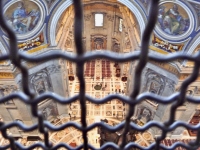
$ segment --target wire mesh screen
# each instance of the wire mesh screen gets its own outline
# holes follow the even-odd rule
[[[184,122],[179,121],[175,121],[175,112],[177,108],[183,104],[186,100],[190,102],[198,104],[199,100],[189,97],[185,95],[188,85],[196,80],[198,76],[200,63],[200,54],[193,56],[189,56],[183,53],[177,53],[162,57],[157,57],[148,53],[149,42],[151,34],[157,21],[158,4],[159,0],[152,0],[150,10],[149,20],[148,22],[142,38],[141,50],[139,53],[133,52],[128,55],[121,56],[111,52],[106,52],[102,53],[98,52],[89,52],[85,53],[82,45],[83,11],[81,0],[74,0],[75,20],[74,30],[75,36],[75,43],[77,51],[77,55],[73,56],[60,52],[52,52],[42,56],[32,57],[23,53],[19,53],[17,47],[17,38],[13,31],[6,24],[3,14],[3,1],[1,0],[0,5],[0,25],[8,34],[10,41],[10,47],[9,54],[0,57],[0,61],[10,60],[14,66],[20,70],[22,74],[22,86],[23,92],[13,93],[7,96],[0,98],[0,104],[16,97],[31,107],[31,112],[33,116],[38,118],[38,124],[31,126],[26,126],[20,122],[13,122],[6,124],[2,122],[0,124],[0,130],[4,138],[9,140],[9,144],[3,147],[1,145],[0,149],[4,149],[11,148],[12,150],[21,149],[33,149],[37,147],[40,147],[46,150],[52,149],[56,150],[60,148],[72,149],[70,146],[65,143],[59,143],[54,146],[49,140],[49,131],[59,131],[71,126],[75,127],[82,132],[83,144],[73,149],[96,149],[92,145],[88,144],[87,132],[96,127],[100,127],[110,131],[115,132],[124,129],[122,135],[122,140],[119,146],[111,142],[105,144],[99,149],[105,149],[109,148],[116,149],[122,149],[126,150],[135,148],[140,149],[174,149],[178,147],[182,147],[186,149],[197,149],[200,145],[200,125],[192,126]],[[134,81],[134,85],[132,93],[129,97],[125,97],[118,95],[112,94],[98,101],[95,99],[90,97],[85,94],[85,88],[86,84],[83,73],[84,69],[84,63],[92,59],[96,59],[99,58],[103,58],[119,62],[138,61],[133,80]],[[22,61],[33,62],[40,62],[52,60],[52,59],[61,58],[76,63],[78,70],[77,75],[80,82],[80,90],[78,95],[70,98],[65,98],[51,92],[38,95],[31,91],[28,84],[28,70],[22,63]],[[141,75],[144,68],[148,61],[149,60],[160,62],[168,62],[178,60],[189,60],[195,63],[193,71],[190,77],[183,82],[181,86],[180,91],[167,98],[159,97],[153,94],[147,93],[138,93],[141,85]],[[87,126],[86,117],[86,99],[95,104],[102,104],[113,99],[116,98],[129,105],[129,111],[126,116],[125,121],[113,127],[107,125],[101,122]],[[64,124],[59,126],[55,126],[44,120],[41,113],[38,111],[37,104],[46,99],[46,98],[50,98],[59,103],[64,104],[68,104],[78,99],[80,101],[81,115],[81,124],[73,122],[67,122]],[[134,111],[136,105],[146,99],[146,98],[162,104],[168,104],[173,102],[170,112],[170,117],[168,121],[161,123],[155,121],[151,121],[141,127],[137,126],[134,122],[131,121]],[[162,130],[162,134],[150,146],[145,148],[133,142],[126,143],[126,139],[127,133],[132,129],[143,132],[152,127],[156,127]],[[181,126],[188,129],[197,131],[197,136],[195,141],[187,145],[177,142],[169,148],[161,144],[161,141],[166,138],[167,133]],[[44,135],[44,143],[40,142],[32,145],[29,147],[25,147],[18,143],[12,136],[7,133],[7,129],[13,127],[16,126],[24,131],[32,131],[38,129],[40,133]]]

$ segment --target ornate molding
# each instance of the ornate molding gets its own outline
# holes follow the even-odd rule
[[[13,73],[5,72],[0,72],[0,79],[13,79],[14,77]]]
[[[50,65],[52,66],[48,66],[47,69],[48,73],[50,74],[54,73],[61,72],[61,66],[59,65]]]
[[[179,68],[176,67],[178,66],[172,66],[171,64],[167,63],[158,62],[154,61],[150,61],[150,63],[151,63],[167,71],[168,71],[173,74],[177,76],[178,78],[180,76],[180,72]]]

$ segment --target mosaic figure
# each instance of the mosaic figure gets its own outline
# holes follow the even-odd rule
[[[179,6],[177,4],[167,3],[162,5],[159,8],[158,20],[158,24],[163,31],[168,34],[173,35],[179,35],[185,33],[188,29],[190,24],[190,20],[189,20],[187,15],[185,11]],[[179,9],[181,9],[181,14],[179,10]]]
[[[23,1],[19,1],[11,6],[11,7],[7,9],[6,13],[5,13],[7,20],[8,23],[17,34],[24,34],[34,29],[38,22],[40,18],[40,12],[38,6],[36,5],[32,2],[27,1],[25,2]],[[31,6],[33,5],[34,7]]]

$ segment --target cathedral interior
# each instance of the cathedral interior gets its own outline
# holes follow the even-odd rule
[[[27,128],[39,123],[41,119],[56,127],[62,126],[66,123],[73,122],[81,126],[84,116],[87,127],[100,122],[109,127],[115,127],[127,120],[130,110],[133,112],[129,121],[139,127],[143,127],[152,122],[163,123],[178,121],[186,123],[192,126],[198,126],[200,119],[200,106],[197,101],[200,94],[200,85],[199,64],[185,57],[167,62],[149,59],[139,75],[137,73],[139,61],[131,58],[141,52],[145,28],[151,18],[151,0],[82,0],[83,18],[82,45],[84,56],[77,50],[75,28],[75,7],[72,0],[2,0],[4,17],[7,24],[13,31],[17,38],[18,53],[20,53],[20,65],[24,65],[28,73],[27,83],[24,79],[23,71],[5,56],[9,54],[10,58],[14,57],[10,50],[12,43],[9,34],[4,28],[0,27],[0,117],[1,121],[0,132],[5,125],[4,131],[0,136],[0,149],[13,149],[10,145],[11,141],[8,135],[16,142],[27,148],[41,150],[40,146],[31,148],[32,145],[46,141],[42,129],[34,128],[25,131],[16,124],[24,124]],[[148,54],[158,58],[167,58],[177,54],[194,57],[198,56],[200,45],[200,0],[160,0],[158,4],[157,22],[150,36],[148,47]],[[48,139],[53,146],[63,142],[73,148],[77,148],[84,143],[84,134],[74,126],[66,126],[59,130],[48,130]],[[112,132],[99,125],[87,132],[87,142],[95,148],[99,148],[110,141],[119,146],[123,142],[122,137],[124,129]],[[158,126],[152,126],[146,130],[140,131],[130,128],[126,136],[126,143],[133,143],[141,147],[146,148],[150,146],[164,134]],[[180,126],[167,131],[160,143],[169,149],[173,144],[180,143],[188,144],[195,141],[200,132],[184,126]],[[137,79],[141,81],[141,86],[137,91],[142,94],[134,97],[134,89]],[[174,106],[175,102],[182,98],[175,95],[182,92],[190,101],[184,97],[178,107]],[[140,101],[133,107],[120,99]],[[25,83],[34,94],[32,98],[27,96],[28,90],[23,87]],[[130,58],[126,61],[112,59],[111,56]],[[42,56],[48,56],[54,54],[54,59],[42,60]],[[163,103],[152,100],[152,94],[154,99],[163,98],[167,101]],[[53,96],[59,97],[63,102],[67,99],[69,103],[59,103]],[[56,53],[62,53],[66,55],[66,59],[59,57]],[[80,77],[81,70],[85,81],[84,87]],[[186,149],[179,145],[174,149],[179,150]],[[26,61],[25,56],[36,61]],[[93,54],[99,54],[98,58],[93,59]],[[192,75],[196,78],[188,83]],[[102,101],[109,96],[112,100]],[[84,91],[84,98],[78,95]],[[5,126],[14,122],[15,126]],[[84,64],[79,63],[87,57]],[[195,150],[200,147],[199,141]],[[173,119],[170,113],[174,112]],[[95,98],[96,104],[91,100]],[[82,110],[85,109],[85,117]],[[20,97],[15,95],[21,93]],[[148,96],[142,95],[144,92]]]

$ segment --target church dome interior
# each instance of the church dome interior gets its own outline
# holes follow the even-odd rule
[[[200,149],[198,138],[199,133],[200,109],[199,101],[200,91],[199,59],[200,37],[200,2],[196,0],[170,0],[164,1],[152,0],[66,0],[5,0],[1,1],[0,14],[4,17],[0,17],[0,118],[1,122],[0,133],[0,149],[33,149],[37,150],[44,149],[97,149],[101,148],[108,149],[146,149]],[[114,144],[109,147],[110,141]]]

